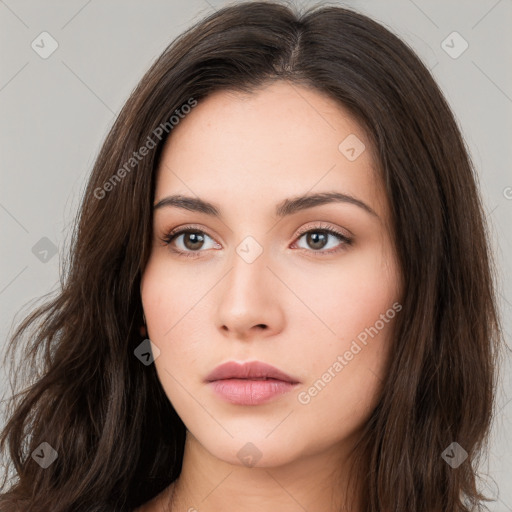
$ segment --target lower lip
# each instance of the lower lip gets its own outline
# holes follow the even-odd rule
[[[227,379],[209,382],[215,392],[227,401],[234,404],[243,405],[258,405],[266,402],[276,397],[292,390],[297,384],[273,379],[263,380],[233,379]]]

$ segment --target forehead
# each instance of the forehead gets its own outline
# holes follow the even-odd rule
[[[338,191],[360,197],[384,216],[385,200],[368,139],[359,123],[337,102],[318,91],[285,82],[278,82],[249,94],[227,91],[219,91],[202,100],[173,130],[164,149],[157,174],[156,201],[171,193],[193,194],[220,203],[229,201],[246,205],[260,203],[264,197],[274,198],[276,203],[282,198],[311,192]]]

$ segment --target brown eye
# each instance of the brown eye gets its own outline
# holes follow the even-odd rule
[[[199,232],[194,232],[188,231],[183,233],[182,232],[183,238],[183,244],[187,249],[192,251],[200,249],[204,243],[204,235]]]
[[[313,231],[315,232],[310,232],[306,234],[306,242],[308,246],[314,249],[322,249],[327,243],[329,235],[325,232]]]
[[[201,230],[188,228],[189,229],[182,229],[178,231],[170,233],[162,239],[165,245],[169,245],[171,250],[181,256],[191,257],[195,257],[199,256],[203,249],[213,248],[214,242],[211,237]],[[209,248],[206,244],[209,239],[213,243]]]
[[[298,240],[305,239],[305,243],[306,247],[299,247],[319,254],[320,255],[327,255],[332,254],[344,249],[347,246],[352,244],[352,240],[341,233],[331,228],[322,228],[318,227],[304,231],[299,235]],[[329,250],[321,250],[327,247]],[[335,240],[339,241],[336,245]]]

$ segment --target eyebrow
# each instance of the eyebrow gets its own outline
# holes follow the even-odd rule
[[[379,218],[376,212],[364,202],[350,195],[337,192],[325,192],[323,193],[307,194],[300,196],[286,199],[276,205],[275,212],[276,216],[280,218],[291,215],[303,210],[330,203],[345,203],[357,206],[376,218]],[[221,213],[219,208],[210,202],[197,198],[180,195],[172,195],[164,198],[154,205],[154,211],[166,207],[175,207],[185,209],[190,211],[203,213],[214,217],[221,218]]]

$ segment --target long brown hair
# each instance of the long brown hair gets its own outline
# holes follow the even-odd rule
[[[316,6],[301,14],[285,5],[267,2],[249,2],[223,8],[188,30],[165,49],[130,96],[100,150],[83,197],[58,293],[24,319],[10,339],[8,353],[22,346],[23,360],[12,365],[11,374],[24,367],[32,378],[11,398],[8,420],[0,436],[0,449],[11,459],[0,500],[1,511],[15,510],[64,512],[127,511],[149,501],[180,475],[186,430],[161,387],[153,365],[145,366],[133,353],[143,339],[138,329],[142,322],[140,282],[151,248],[155,173],[163,146],[179,118],[209,94],[220,89],[249,92],[279,79],[318,90],[347,108],[368,134],[391,207],[393,236],[405,287],[390,360],[380,399],[357,447],[358,461],[353,471],[366,512],[394,511],[417,512],[480,510],[484,498],[476,491],[477,462],[487,440],[492,417],[502,332],[497,310],[495,276],[477,178],[463,139],[445,98],[427,69],[407,45],[377,22],[346,8]],[[468,456],[457,468],[447,463],[441,454],[456,441]],[[58,454],[46,469],[35,461],[45,442]],[[145,145],[148,153],[134,163],[132,155]]]

